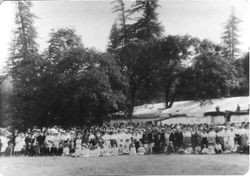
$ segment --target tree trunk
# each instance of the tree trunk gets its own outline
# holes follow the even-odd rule
[[[165,108],[167,109],[169,106],[169,92],[170,90],[168,85],[166,88],[165,86]]]
[[[171,84],[168,84],[165,88],[165,107],[166,109],[171,108],[175,100],[176,92],[172,92],[171,89]]]
[[[130,96],[128,112],[128,117],[131,121],[133,114],[134,107],[135,105],[136,93],[137,89],[136,84],[133,78],[133,74],[130,78],[130,90],[129,95],[130,93],[129,97]]]

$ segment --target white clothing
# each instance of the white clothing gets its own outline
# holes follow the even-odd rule
[[[1,150],[1,154],[2,152],[6,152],[5,151],[8,146],[8,141],[7,137],[3,136],[0,136],[0,140],[2,144]]]
[[[24,148],[25,142],[25,138],[21,137],[22,136],[17,136],[15,140],[15,143],[14,152],[19,152]]]

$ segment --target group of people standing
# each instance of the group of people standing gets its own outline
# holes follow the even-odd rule
[[[249,123],[233,124],[219,124],[215,125],[211,124],[191,124],[187,125],[183,124],[159,125],[155,125],[142,123],[124,123],[112,126],[108,125],[64,129],[61,127],[55,126],[51,128],[39,128],[35,127],[24,132],[20,132],[16,130],[12,133],[5,129],[0,130],[0,152],[1,156],[18,156],[22,155],[29,156],[49,156],[60,155],[79,157],[121,155],[138,155],[164,153],[169,154],[173,153],[190,154],[210,154],[233,153],[245,153],[249,154]]]

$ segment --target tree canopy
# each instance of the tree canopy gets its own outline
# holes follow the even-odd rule
[[[56,124],[64,126],[79,125],[90,123],[100,124],[111,117],[115,112],[123,111],[128,119],[132,117],[134,106],[146,103],[165,102],[165,108],[171,108],[176,100],[205,100],[219,97],[248,95],[249,89],[249,53],[236,59],[238,39],[238,24],[240,20],[232,13],[226,25],[223,37],[224,45],[219,45],[207,39],[201,40],[195,37],[187,35],[170,35],[164,36],[162,25],[158,22],[157,8],[159,7],[158,1],[146,0],[136,0],[130,7],[126,6],[126,1],[118,0],[112,2],[113,12],[117,14],[117,18],[111,29],[106,53],[85,47],[81,38],[73,28],[66,28],[52,29],[49,35],[48,45],[42,53],[38,53],[39,47],[36,41],[37,33],[33,23],[36,17],[31,11],[32,3],[28,1],[16,1],[16,27],[13,34],[13,40],[10,46],[10,56],[8,60],[8,75],[4,78],[0,82],[9,81],[12,88],[7,92],[1,91],[0,96],[2,100],[0,106],[0,125],[12,125],[19,128],[35,125],[51,125]]]

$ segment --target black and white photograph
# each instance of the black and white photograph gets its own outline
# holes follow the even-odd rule
[[[249,110],[250,106],[249,91],[250,12],[250,0],[0,0],[0,176],[71,176],[94,175],[249,175]]]

